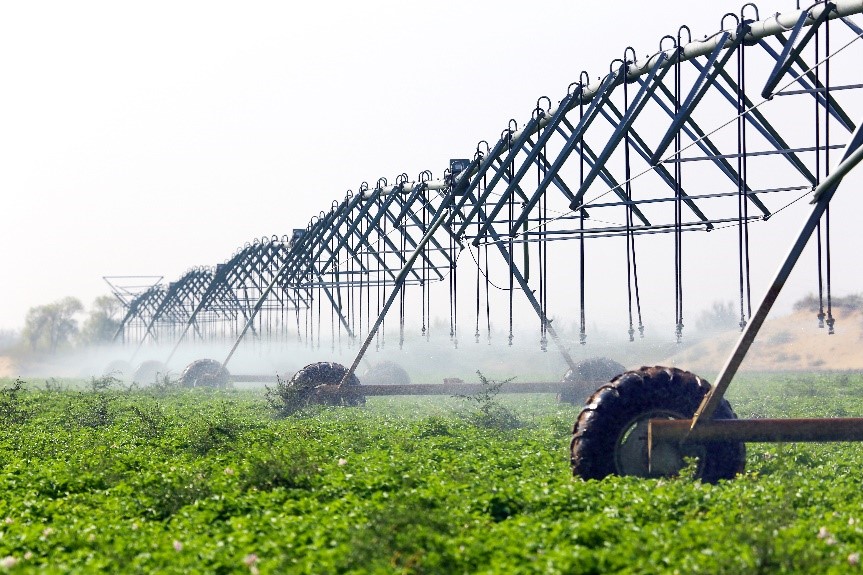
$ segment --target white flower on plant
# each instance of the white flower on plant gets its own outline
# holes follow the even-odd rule
[[[23,556],[24,560],[28,560],[32,559],[33,555],[33,554],[31,551],[27,551]]]
[[[14,521],[11,517],[6,517],[5,520],[5,524],[10,525],[15,522]]]
[[[258,562],[258,557],[256,554],[252,553],[244,557],[243,561],[245,565],[249,566],[250,567],[254,565]]]
[[[339,466],[343,466],[347,464],[347,460],[344,458],[339,458],[338,463]]]
[[[178,540],[174,540],[173,543],[173,547],[177,552],[182,551],[183,547],[183,543]]]
[[[831,537],[831,535],[827,529],[826,527],[821,527],[818,532],[817,537],[819,539],[826,539],[830,537]]]
[[[0,561],[0,567],[7,569],[13,568],[18,563],[18,559],[12,556],[7,556]]]
[[[226,467],[224,471],[225,475],[231,476],[235,473],[233,468],[229,467]]]
[[[51,527],[46,527],[42,532],[42,537],[47,537],[53,534],[56,531]]]
[[[855,552],[848,555],[848,563],[853,566],[858,566],[860,562],[860,554],[859,552]]]

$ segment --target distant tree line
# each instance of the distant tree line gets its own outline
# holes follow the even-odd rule
[[[715,301],[710,308],[701,311],[696,320],[696,328],[699,333],[709,333],[727,331],[739,329],[740,316],[739,311],[735,306],[733,302],[729,301]]]
[[[739,329],[740,315],[739,308],[731,301],[715,301],[710,308],[701,311],[696,320],[696,327],[699,332],[706,333],[734,330]],[[851,294],[843,296],[831,296],[831,303],[832,309],[841,309],[847,311],[854,311],[863,310],[863,294]],[[810,294],[794,303],[793,310],[797,312],[802,311],[818,312],[822,304],[826,310],[827,303],[825,297],[822,301],[815,294]]]
[[[54,353],[61,349],[75,345],[95,345],[111,342],[120,325],[123,306],[115,297],[104,295],[94,300],[83,322],[79,326],[79,318],[85,311],[83,304],[77,298],[67,297],[48,304],[30,308],[26,317],[22,337],[31,351]],[[739,311],[732,301],[716,301],[707,309],[701,311],[697,317],[695,326],[698,332],[709,333],[739,329]],[[863,294],[852,294],[844,296],[832,296],[831,301],[833,309],[863,310]],[[820,299],[810,294],[794,304],[794,311],[818,311]],[[11,333],[2,333],[0,337],[1,347],[10,347]]]
[[[77,317],[84,313],[84,306],[77,298],[67,297],[51,303],[30,308],[26,316],[22,334],[22,338],[30,350],[47,352],[52,354],[63,348],[75,345],[88,345],[111,342],[120,325],[122,306],[118,300],[111,296],[100,296],[95,299],[81,326]]]
[[[831,296],[831,307],[834,309],[841,309],[849,311],[859,310],[863,309],[863,295],[859,294],[853,294],[845,296]],[[810,311],[817,312],[822,305],[826,308],[827,304],[826,297],[821,301],[815,294],[809,294],[794,304],[794,311]]]

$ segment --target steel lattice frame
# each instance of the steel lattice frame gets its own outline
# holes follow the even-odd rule
[[[576,242],[581,256],[581,291],[584,285],[584,253],[586,240],[614,237],[624,238],[629,293],[630,338],[640,327],[636,244],[653,233],[675,235],[675,288],[678,337],[683,329],[681,258],[683,234],[736,225],[742,266],[748,266],[748,224],[767,219],[810,193],[826,175],[863,116],[859,62],[863,0],[841,0],[762,20],[752,4],[722,19],[722,30],[707,39],[693,41],[686,26],[661,40],[658,53],[639,61],[630,47],[599,81],[591,83],[585,72],[554,108],[548,98],[540,98],[524,126],[512,122],[491,145],[483,142],[463,161],[454,161],[444,178],[435,181],[427,171],[413,181],[403,173],[391,185],[383,178],[334,203],[291,237],[269,238],[249,244],[214,270],[195,270],[165,289],[157,286],[131,302],[121,331],[127,341],[172,340],[177,346],[187,336],[236,339],[228,359],[248,332],[263,338],[321,338],[321,331],[366,337],[353,368],[379,332],[391,306],[400,298],[400,325],[403,334],[405,287],[422,290],[424,333],[430,286],[455,281],[458,255],[467,249],[479,267],[490,252],[510,280],[510,290],[521,291],[539,319],[542,345],[557,338],[550,319],[547,273],[550,247],[567,240]],[[747,288],[741,291],[741,327],[751,312]],[[583,290],[580,322],[582,342],[586,336]],[[815,128],[799,129],[803,117]],[[560,352],[572,364],[563,344]]]

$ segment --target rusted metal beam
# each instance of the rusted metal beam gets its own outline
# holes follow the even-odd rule
[[[484,391],[485,385],[478,383],[409,384],[402,385],[386,384],[364,383],[357,387],[364,396],[426,395],[471,395]],[[556,382],[530,382],[518,383],[512,382],[503,384],[500,389],[500,394],[558,393],[575,385],[586,390],[598,388],[607,381],[598,381],[589,383],[567,384]],[[231,375],[231,381],[238,383],[275,383],[275,375]]]
[[[651,419],[648,425],[648,442],[652,447],[661,442],[675,442],[702,443],[714,441],[755,442],[822,442],[859,441],[863,440],[863,418],[813,418],[811,419],[753,419],[703,420],[696,426],[692,428],[692,420],[686,419],[677,420]]]
[[[365,396],[410,395],[471,395],[484,391],[484,385],[475,383],[450,383],[446,384],[419,384],[397,385],[371,384],[361,384],[360,388]],[[558,382],[551,383],[508,383],[500,387],[500,394],[545,393],[558,393],[567,386]],[[596,388],[603,384],[597,383]]]

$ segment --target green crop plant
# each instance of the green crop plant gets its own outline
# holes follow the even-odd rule
[[[29,418],[0,429],[0,561],[9,558],[10,572],[217,572],[304,573],[856,573],[863,548],[863,444],[749,444],[746,474],[711,486],[682,476],[670,479],[608,478],[599,482],[573,479],[568,462],[569,431],[579,408],[556,402],[551,394],[510,396],[488,389],[488,401],[429,397],[371,397],[363,409],[321,407],[300,417],[274,418],[262,391],[183,389],[155,398],[148,390],[56,391],[28,388],[20,396]],[[731,398],[740,417],[818,416],[841,410],[860,416],[863,375],[845,374],[744,376]],[[480,405],[494,401],[523,423],[502,433],[478,424],[463,412],[482,413]],[[107,399],[110,416],[98,425],[67,424],[67,413],[86,413],[100,396]],[[73,389],[88,389],[87,381],[67,383]]]
[[[461,394],[454,396],[465,401],[471,407],[467,412],[467,419],[473,424],[481,428],[502,431],[516,429],[522,425],[517,415],[510,409],[501,403],[498,399],[502,386],[512,381],[513,378],[500,381],[490,380],[479,371],[477,372],[482,388],[474,394],[468,395]]]

